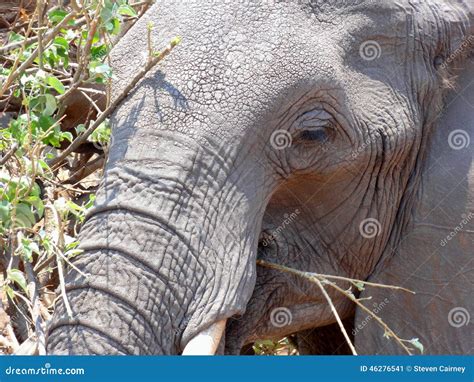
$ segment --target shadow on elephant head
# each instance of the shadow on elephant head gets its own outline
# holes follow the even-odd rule
[[[73,316],[68,318],[64,304],[59,300],[49,332],[48,351],[59,354],[120,354],[239,353],[243,346],[261,338],[277,338],[296,333],[301,352],[338,354],[347,351],[335,326],[336,320],[319,287],[298,276],[256,266],[256,258],[305,271],[397,285],[411,289],[417,294],[365,286],[359,297],[372,310],[403,339],[419,338],[428,353],[469,353],[469,323],[473,214],[472,131],[474,93],[472,52],[473,8],[469,1],[360,1],[352,2],[229,2],[209,3],[160,1],[132,28],[114,50],[112,59],[115,70],[114,94],[119,94],[143,64],[147,22],[155,21],[154,46],[162,46],[177,34],[185,38],[164,63],[141,82],[120,106],[113,117],[114,141],[97,201],[80,233],[82,253],[73,262],[88,278],[71,269],[65,284]],[[403,353],[395,338],[384,339],[384,329],[366,313],[336,291],[325,286],[359,353]]]

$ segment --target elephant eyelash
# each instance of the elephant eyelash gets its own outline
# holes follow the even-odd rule
[[[323,127],[316,127],[318,128],[310,129],[306,129],[302,131],[297,135],[297,139],[302,141],[309,142],[307,141],[322,142],[326,142],[328,139],[327,129]]]
[[[297,141],[301,141],[303,143],[319,142],[323,143],[327,141],[329,137],[329,131],[333,126],[334,123],[332,115],[322,108],[316,108],[301,115],[297,124],[297,131],[294,136]]]

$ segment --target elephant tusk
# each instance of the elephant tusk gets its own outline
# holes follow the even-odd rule
[[[213,323],[209,328],[199,333],[193,338],[190,340],[183,350],[182,355],[214,355],[218,347],[223,333],[225,329],[226,319]]]

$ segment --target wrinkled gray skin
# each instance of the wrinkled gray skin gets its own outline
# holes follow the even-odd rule
[[[473,85],[464,93],[460,92],[474,79],[473,64],[461,44],[473,31],[472,1],[404,0],[310,2],[158,1],[116,47],[112,56],[115,70],[114,94],[118,95],[146,61],[146,23],[154,20],[153,45],[159,49],[178,34],[184,41],[132,91],[113,116],[113,146],[96,205],[79,235],[85,252],[74,260],[75,266],[91,277],[87,279],[72,270],[67,277],[67,292],[75,318],[69,319],[60,300],[49,332],[48,351],[57,354],[179,354],[192,337],[218,320],[230,318],[219,351],[234,354],[253,340],[297,333],[303,352],[340,353],[340,346],[330,346],[335,320],[318,287],[292,275],[255,266],[256,257],[303,270],[400,285],[416,291],[416,295],[384,289],[365,288],[360,297],[374,296],[367,306],[389,299],[378,313],[402,339],[420,338],[428,353],[471,353],[470,326],[449,325],[449,311],[461,307],[472,313],[472,218],[444,246],[440,243],[473,211],[472,145],[456,151],[448,145],[448,134],[462,128],[472,141]],[[342,296],[327,288],[342,318],[355,330],[355,346],[360,353],[404,353],[395,341],[382,338],[383,330]],[[292,145],[283,149],[275,149],[271,136],[277,129],[291,133]],[[369,218],[380,222],[376,237],[361,236],[360,223]],[[365,59],[359,48],[369,40],[381,46],[378,57]],[[447,90],[448,64],[462,75],[457,91]],[[283,326],[274,312],[285,306],[292,316]],[[258,241],[277,230],[274,240]]]

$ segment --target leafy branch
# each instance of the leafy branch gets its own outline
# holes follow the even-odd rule
[[[109,53],[124,31],[143,14],[153,1],[105,0],[73,0],[68,7],[51,6],[48,0],[37,0],[36,5],[21,23],[12,24],[8,31],[8,42],[0,48],[0,107],[4,111],[0,134],[0,293],[7,298],[6,310],[10,318],[0,336],[0,352],[26,354],[44,354],[44,328],[50,318],[55,300],[60,297],[64,300],[68,314],[73,314],[67,300],[64,278],[67,268],[74,267],[70,260],[82,251],[78,250],[77,230],[94,201],[94,195],[107,154],[106,150],[110,137],[108,118],[119,103],[149,70],[166,57],[179,42],[178,37],[160,52],[153,50],[150,32],[147,43],[152,49],[146,64],[111,103],[109,91],[114,74],[109,65]],[[70,121],[70,102],[77,98],[85,100],[88,107],[78,121]],[[107,98],[105,105],[97,101],[101,98]],[[94,150],[83,148],[93,144]]]

